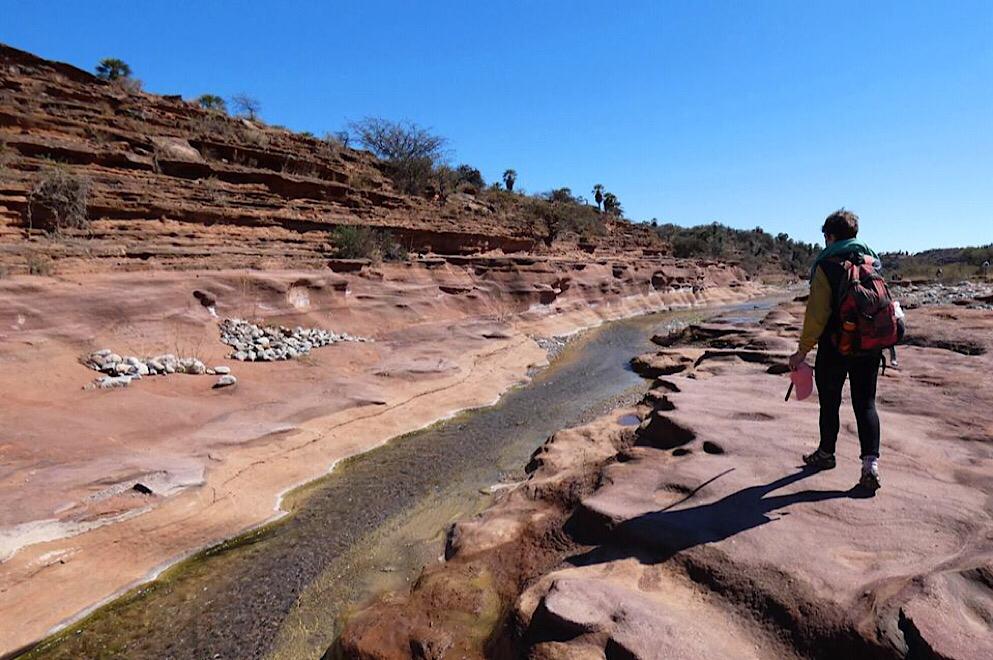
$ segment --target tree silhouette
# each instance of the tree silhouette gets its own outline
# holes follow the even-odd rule
[[[512,169],[508,169],[503,173],[502,178],[506,187],[509,192],[513,192],[513,188],[516,181],[517,175],[516,171]]]
[[[261,111],[261,103],[256,99],[246,94],[242,93],[231,97],[231,103],[238,115],[254,121],[257,119]]]
[[[601,184],[595,184],[592,191],[594,195],[594,199],[597,205],[598,210],[602,210],[602,203],[604,199],[604,186]]]
[[[619,216],[623,216],[623,209],[616,195],[610,192],[605,192],[602,199],[604,212]]]
[[[207,110],[213,110],[223,112],[227,112],[227,107],[223,98],[219,96],[211,94],[204,94],[199,97],[196,100],[200,107]]]
[[[103,80],[112,81],[130,77],[132,72],[130,66],[122,60],[115,58],[104,58],[98,64],[95,69],[97,77]]]

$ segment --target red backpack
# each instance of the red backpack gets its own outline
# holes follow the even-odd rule
[[[895,306],[885,281],[875,267],[873,257],[867,255],[860,262],[855,254],[838,262],[844,271],[837,293],[836,307],[841,327],[833,339],[840,353],[846,356],[889,348],[897,344],[901,334]]]

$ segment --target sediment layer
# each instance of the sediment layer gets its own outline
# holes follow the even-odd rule
[[[259,268],[264,269],[325,267],[335,252],[328,233],[339,225],[360,225],[390,231],[401,246],[412,252],[450,254],[528,251],[543,245],[548,231],[522,211],[523,196],[498,205],[477,194],[411,196],[398,193],[384,171],[384,165],[370,153],[265,124],[205,110],[176,96],[130,91],[66,64],[49,61],[0,43],[0,272],[19,273],[43,267],[65,272],[118,270]],[[56,169],[87,181],[90,189],[86,227],[63,229],[56,238],[42,231],[52,229],[51,213],[31,195],[35,186]],[[608,218],[601,233],[584,238],[562,236],[548,252],[664,254],[669,247],[647,227]]]

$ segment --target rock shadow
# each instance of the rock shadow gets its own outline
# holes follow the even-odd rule
[[[578,566],[595,564],[634,556],[644,563],[663,563],[678,553],[694,547],[723,540],[779,519],[768,514],[795,504],[819,502],[842,498],[858,499],[872,497],[871,493],[856,486],[848,490],[806,490],[794,493],[768,497],[770,493],[815,474],[815,470],[805,468],[768,483],[745,488],[712,503],[681,509],[675,508],[692,499],[705,483],[679,501],[660,510],[630,519],[610,529],[591,529],[582,516],[574,515],[565,528],[579,542],[585,544],[599,544],[610,538],[610,547],[597,548],[571,557],[566,561]],[[723,476],[726,472],[712,478],[709,483]],[[617,539],[628,541],[618,544]]]

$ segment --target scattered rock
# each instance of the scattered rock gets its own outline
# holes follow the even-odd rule
[[[232,375],[222,375],[213,386],[214,389],[232,386],[237,383],[237,379]]]
[[[914,309],[923,305],[944,305],[951,304],[969,308],[993,310],[993,282],[966,281],[952,284],[937,282],[924,283],[895,281],[890,284],[891,293],[905,309]]]
[[[135,380],[140,380],[142,377],[177,373],[193,375],[216,374],[230,374],[230,368],[225,366],[208,369],[202,361],[194,357],[179,358],[172,354],[164,354],[152,357],[139,358],[135,356],[121,356],[111,352],[110,349],[101,349],[80,359],[81,364],[106,375],[87,385],[87,389],[109,389],[125,387]]]

